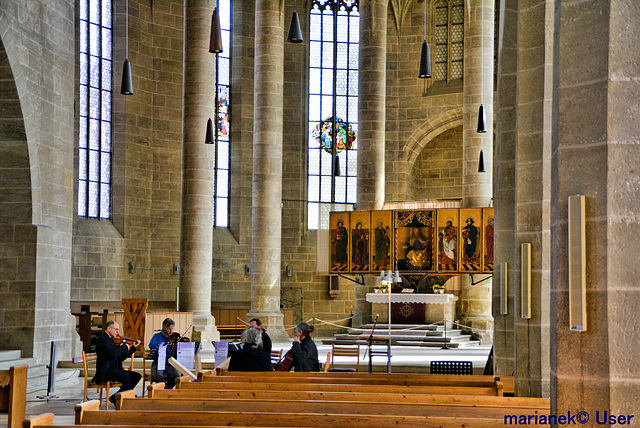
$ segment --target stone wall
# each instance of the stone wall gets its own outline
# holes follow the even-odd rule
[[[410,198],[415,200],[428,199],[462,199],[462,126],[446,131],[431,140],[418,156],[413,166],[411,174]]]

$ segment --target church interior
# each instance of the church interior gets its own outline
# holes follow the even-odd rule
[[[640,173],[640,3],[633,0],[3,0],[0,4],[0,295],[0,351],[17,351],[43,365],[49,361],[52,341],[56,341],[58,361],[70,361],[84,350],[77,324],[81,311],[120,311],[124,301],[143,302],[148,311],[190,313],[193,332],[206,347],[243,319],[261,318],[274,341],[290,343],[295,323],[315,324],[317,336],[335,340],[352,328],[368,328],[380,312],[380,323],[388,323],[386,296],[399,300],[439,299],[447,304],[419,306],[421,324],[448,322],[493,350],[493,375],[515,377],[515,396],[550,398],[552,414],[608,412],[613,415],[633,415],[640,410],[640,333],[633,308],[640,304],[640,272],[637,267]]]

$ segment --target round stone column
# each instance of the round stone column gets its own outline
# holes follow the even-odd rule
[[[470,0],[467,4],[470,12],[464,14],[469,20],[465,26],[464,51],[463,128],[463,207],[490,207],[493,191],[492,187],[493,175],[493,98],[494,4],[493,0]],[[490,279],[472,285],[472,278],[464,274],[461,278],[460,320],[462,325],[470,326],[483,343],[491,343],[493,334],[493,319],[491,309],[492,296]],[[485,106],[487,133],[477,133],[478,116],[480,103]],[[479,156],[481,150],[483,151],[486,173],[478,172]],[[484,275],[473,275],[473,281],[479,281]]]
[[[387,0],[369,0],[360,3],[359,86],[358,84],[359,106],[357,176],[357,210],[381,210],[385,199],[385,115],[386,93],[386,68]]]
[[[211,340],[219,340],[219,334],[211,310],[212,254],[213,222],[212,212],[213,184],[213,146],[204,144],[207,120],[214,114],[214,55],[208,52],[208,43],[214,2],[210,0],[188,0],[185,9],[185,46],[183,132],[183,171],[182,194],[180,291],[179,310],[194,312],[194,333],[200,334],[200,341],[204,347],[211,347]]]
[[[284,44],[283,12],[279,2],[271,0],[256,0],[255,7],[254,103],[253,175],[252,196],[252,245],[251,310],[247,318],[258,317],[268,328],[269,334],[274,341],[288,341],[288,336],[284,329],[284,318],[280,310],[281,233],[282,177],[283,72]]]
[[[469,23],[465,25],[464,48],[463,128],[463,206],[468,207],[488,207],[492,197],[493,139],[493,60],[494,46],[493,42],[494,26],[494,2],[490,0],[471,0],[465,4],[469,4],[469,13],[465,13],[465,19],[469,17]],[[486,133],[478,133],[477,128],[479,108],[480,104],[484,104],[486,116]],[[485,173],[478,173],[478,167],[480,150],[484,152]]]

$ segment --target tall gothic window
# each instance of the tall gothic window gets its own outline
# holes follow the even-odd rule
[[[230,44],[231,22],[231,0],[219,0],[218,4],[223,48],[223,52],[217,55],[216,61],[215,104],[216,131],[215,136],[214,174],[213,223],[215,227],[228,227],[229,188],[230,142],[229,102],[230,98],[229,90],[230,84]]]
[[[358,117],[358,67],[359,45],[359,21],[358,0],[313,0],[311,4],[309,27],[309,102],[308,133],[308,229],[318,229],[320,205],[327,203],[350,205],[356,203],[357,145],[357,141],[354,137],[357,131]],[[332,143],[335,139],[333,147],[338,146],[336,152],[336,162],[339,166],[332,171],[333,160]],[[347,146],[353,142],[350,150]]]
[[[79,0],[79,157],[78,216],[106,219],[111,218],[111,157],[112,153],[111,122],[112,78],[112,0]]]
[[[464,25],[464,0],[438,0],[435,4],[435,11],[434,15],[435,23],[435,60],[433,76],[435,81],[446,81],[447,83],[454,79],[463,79],[463,57]]]

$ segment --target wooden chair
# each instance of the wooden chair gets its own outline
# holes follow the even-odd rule
[[[359,372],[359,365],[360,347],[359,343],[356,347],[351,347],[337,346],[334,344],[332,344],[331,357],[331,363],[329,369],[326,371]],[[335,356],[340,357],[346,356],[347,357],[355,357],[356,361],[356,369],[346,368],[334,368],[334,360]]]
[[[150,371],[153,361],[153,357],[150,357],[152,350],[144,349],[143,354],[142,363],[143,367],[142,372],[142,397],[146,396],[145,395],[145,384],[148,382],[153,383],[151,372],[147,373],[147,365]]]
[[[106,389],[105,408],[107,411],[109,407],[109,392],[111,387],[120,387],[122,383],[108,381],[104,383],[95,383],[89,380],[88,370],[89,362],[90,361],[94,364],[97,359],[97,355],[86,356],[85,351],[82,351],[84,374],[84,385],[83,402],[87,402],[87,392],[89,388],[96,388],[99,393],[99,403],[101,403],[103,389]],[[132,354],[130,367],[126,368],[129,370],[133,370],[134,361],[134,357]]]
[[[331,353],[330,350],[327,354],[327,358],[326,361],[323,366],[323,370],[325,373],[329,371],[329,369],[331,361]]]
[[[272,364],[276,364],[282,359],[283,349],[281,349],[278,351],[272,350],[270,354]]]

